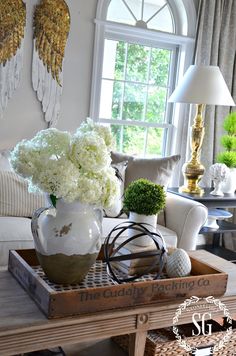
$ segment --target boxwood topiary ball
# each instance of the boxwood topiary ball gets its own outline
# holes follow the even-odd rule
[[[154,183],[146,179],[141,178],[132,182],[125,190],[124,199],[124,209],[127,213],[131,211],[143,215],[155,215],[165,207],[166,195],[163,186]]]

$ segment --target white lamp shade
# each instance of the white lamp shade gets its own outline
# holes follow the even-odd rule
[[[191,65],[186,72],[183,78],[168,100],[170,102],[190,103],[203,104],[214,105],[231,106],[235,106],[234,101],[229,91],[220,69],[217,66]]]

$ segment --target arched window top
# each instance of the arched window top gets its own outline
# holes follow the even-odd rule
[[[173,15],[170,7],[169,6],[168,1],[164,0],[111,0],[111,1],[108,7],[107,16],[107,20],[122,23],[139,27],[144,28],[158,30],[171,33],[175,32],[175,25],[173,19]]]
[[[116,0],[99,0],[98,2],[96,20],[105,20],[122,24],[127,24],[136,27],[159,31],[192,37],[195,35],[196,13],[195,7],[192,0]]]

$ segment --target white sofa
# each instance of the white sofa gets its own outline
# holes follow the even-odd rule
[[[26,216],[32,216],[32,212],[36,209],[45,205],[44,197],[30,194],[28,193],[27,184],[24,180],[12,172],[9,162],[9,151],[0,152],[0,267],[7,265],[9,252],[10,249],[25,249],[34,247],[31,229],[31,219]],[[165,219],[161,222],[159,218],[157,228],[164,237],[167,246],[179,247],[188,250],[192,250],[196,249],[198,234],[201,227],[205,222],[207,218],[207,208],[200,203],[176,195],[171,193],[167,193],[165,213]],[[142,177],[163,185],[167,186],[174,168],[179,160],[179,155],[158,159],[141,159],[122,154],[112,153],[113,164],[118,164],[122,178],[123,189],[127,186],[129,182]],[[111,229],[123,220],[109,217],[103,219],[103,237],[107,236]]]
[[[200,203],[181,197],[171,193],[167,193],[167,198],[166,202],[165,215],[166,226],[159,225],[158,223],[157,228],[161,233],[168,247],[168,246],[179,247],[188,250],[192,250],[196,249],[198,234],[201,227],[205,222],[207,217],[207,210],[205,206]],[[0,217],[0,267],[6,266],[8,262],[9,249],[21,249],[32,248],[34,247],[31,230],[31,219],[22,217],[10,217]],[[123,220],[115,218],[103,218],[103,237],[107,236],[111,229]]]

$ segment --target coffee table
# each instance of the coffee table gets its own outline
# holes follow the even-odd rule
[[[143,356],[147,331],[153,329],[171,326],[173,317],[178,306],[183,300],[176,300],[158,303],[146,306],[131,307],[123,309],[119,309],[103,312],[98,312],[75,317],[50,320],[46,318],[33,301],[8,271],[0,271],[0,354],[6,356],[37,350],[81,342],[102,339],[117,335],[131,334],[129,355],[134,356]],[[231,315],[236,315],[236,265],[220,258],[204,250],[190,251],[190,255],[197,258],[202,261],[206,261],[213,266],[228,273],[229,277],[226,294],[221,299],[227,306]],[[192,321],[192,311],[187,311],[181,320],[181,323],[186,323]]]

